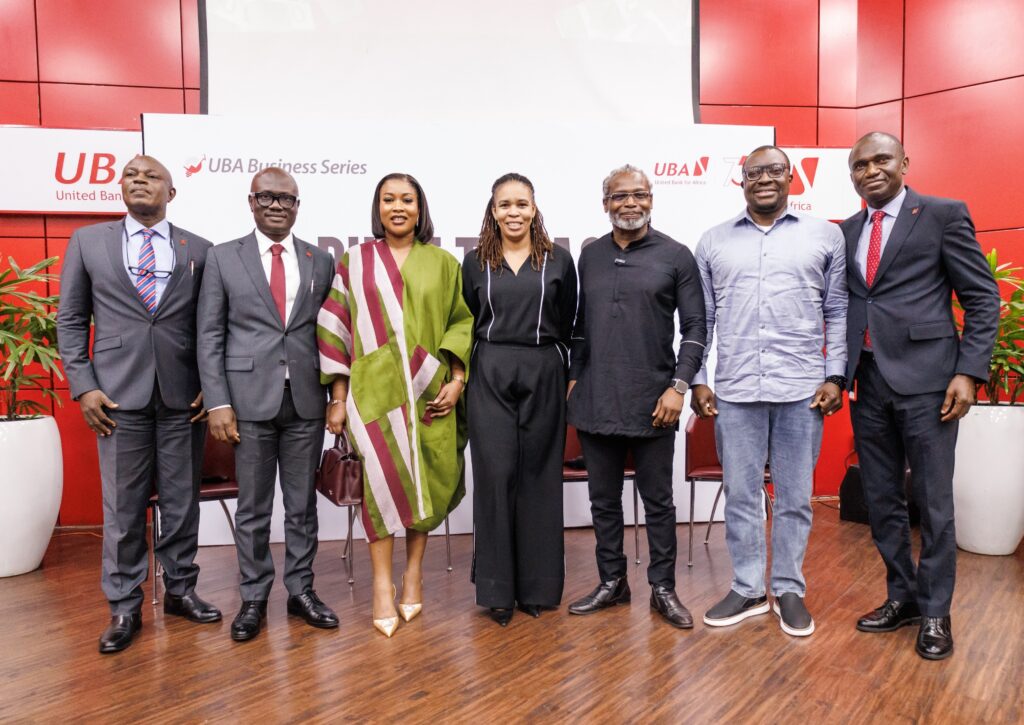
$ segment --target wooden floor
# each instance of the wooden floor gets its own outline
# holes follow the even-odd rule
[[[110,657],[97,654],[97,639],[109,615],[99,589],[100,538],[92,533],[63,533],[55,537],[40,571],[0,581],[0,722],[291,722],[355,721],[376,722],[764,722],[993,723],[1024,721],[1024,548],[1011,557],[985,557],[961,553],[953,618],[956,652],[950,660],[928,663],[913,652],[916,627],[880,636],[855,632],[855,617],[884,600],[883,571],[865,526],[840,522],[834,508],[819,503],[804,569],[809,583],[807,602],[818,626],[814,636],[798,640],[782,633],[773,614],[728,629],[705,628],[699,616],[729,590],[731,568],[719,524],[707,549],[698,540],[694,568],[685,565],[686,526],[679,527],[678,593],[699,620],[694,631],[676,631],[650,612],[644,567],[631,568],[632,604],[585,617],[568,616],[564,605],[596,584],[592,530],[580,529],[566,532],[567,579],[563,608],[533,620],[518,612],[508,629],[501,629],[478,610],[468,577],[471,537],[453,537],[454,573],[445,572],[443,537],[433,537],[427,551],[424,614],[388,640],[371,629],[369,571],[365,544],[356,542],[356,585],[348,587],[337,542],[323,543],[317,559],[317,590],[343,620],[339,630],[318,631],[286,615],[280,578],[271,596],[268,625],[255,641],[239,644],[229,640],[229,623],[238,607],[236,560],[233,547],[202,548],[199,592],[224,610],[225,622],[202,626],[167,616],[146,603],[143,630],[128,651]]]

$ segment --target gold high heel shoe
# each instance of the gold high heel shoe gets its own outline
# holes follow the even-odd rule
[[[390,639],[398,627],[399,621],[399,616],[397,616],[382,618],[373,618],[373,624],[376,629]],[[395,586],[393,585],[393,600],[397,593]]]
[[[421,602],[407,604],[403,603],[399,603],[399,611],[403,619],[408,623],[422,612],[422,602]],[[403,596],[405,587],[404,576],[403,576]],[[420,581],[422,589],[422,578]]]

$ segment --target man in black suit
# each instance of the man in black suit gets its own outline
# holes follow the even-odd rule
[[[857,620],[859,631],[885,632],[920,623],[915,651],[925,659],[943,659],[953,652],[950,609],[954,586],[956,559],[952,488],[957,423],[976,401],[976,386],[988,378],[988,367],[998,324],[999,291],[975,237],[973,224],[964,202],[920,195],[903,183],[910,162],[900,141],[888,134],[873,131],[857,141],[848,161],[854,186],[868,207],[841,223],[847,244],[849,380],[853,381],[851,414],[873,538],[887,568],[887,598],[882,606]],[[921,510],[921,554],[916,568],[913,561],[904,482],[907,463],[912,471],[912,495]],[[964,310],[964,333],[958,337],[950,303],[954,291]]]

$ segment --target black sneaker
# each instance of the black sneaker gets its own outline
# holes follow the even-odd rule
[[[706,612],[702,620],[708,626],[722,627],[736,624],[750,617],[765,614],[770,610],[766,595],[756,598],[746,598],[731,589],[727,596]]]
[[[812,618],[805,606],[803,598],[795,593],[785,593],[775,599],[773,603],[773,610],[779,617],[782,630],[789,635],[798,637],[809,636],[814,632],[815,626]]]

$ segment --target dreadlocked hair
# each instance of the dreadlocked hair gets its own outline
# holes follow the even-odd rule
[[[534,186],[526,176],[512,172],[499,177],[492,185],[491,196],[486,206],[476,251],[482,271],[488,266],[493,271],[499,271],[503,260],[502,240],[499,226],[492,213],[495,194],[498,188],[509,182],[518,182],[526,186],[534,198],[535,215],[530,226],[531,266],[535,271],[540,269],[545,256],[552,253],[554,245],[546,230],[540,210],[536,207]]]

